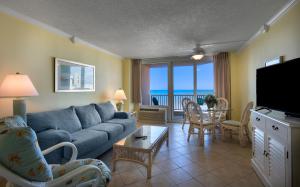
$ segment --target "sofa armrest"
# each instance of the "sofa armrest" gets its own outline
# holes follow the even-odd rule
[[[114,118],[123,119],[129,119],[130,118],[130,114],[126,112],[115,112],[114,114]]]
[[[72,141],[70,133],[64,130],[59,130],[52,129],[44,131],[37,133],[37,134],[39,146],[41,147],[41,150],[45,150],[46,149],[62,142],[70,142]],[[59,164],[62,162],[63,154],[63,149],[65,148],[61,148],[55,151],[54,151],[45,157],[48,163],[51,164]]]

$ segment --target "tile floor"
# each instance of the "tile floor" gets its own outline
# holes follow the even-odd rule
[[[254,172],[250,165],[251,151],[251,146],[243,148],[239,146],[238,141],[235,139],[222,142],[218,136],[216,141],[212,142],[210,135],[205,135],[205,147],[200,147],[198,143],[198,139],[197,135],[192,136],[190,143],[187,142],[187,133],[188,125],[183,132],[180,124],[169,124],[170,130],[169,147],[163,145],[154,160],[151,179],[147,180],[146,175],[146,169],[142,166],[127,162],[118,161],[116,170],[113,174],[113,177],[109,187],[144,187],[153,186],[162,187],[166,186],[201,187],[259,187],[263,185],[258,177]],[[109,151],[99,158],[109,164],[110,162],[112,151]]]

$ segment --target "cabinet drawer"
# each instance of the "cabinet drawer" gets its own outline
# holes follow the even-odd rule
[[[252,125],[264,131],[265,131],[265,118],[258,114],[253,112],[251,115],[251,117]]]
[[[268,120],[267,119],[266,128],[267,126],[267,131],[269,135],[274,137],[275,139],[276,137],[284,141],[287,141],[288,133],[288,128],[284,125],[276,121]]]

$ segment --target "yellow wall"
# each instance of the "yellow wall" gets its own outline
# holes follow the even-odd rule
[[[24,74],[28,74],[40,95],[36,97],[27,98],[27,106],[29,112],[41,111],[66,107],[72,105],[80,105],[107,100],[111,98],[115,90],[122,86],[122,60],[117,57],[86,46],[81,44],[72,44],[69,39],[53,33],[34,25],[30,24],[11,16],[0,13],[0,23],[1,27],[0,32],[0,83],[3,80],[5,75],[20,72]],[[96,92],[80,93],[54,93],[54,57],[76,61],[96,66]],[[0,117],[6,116],[12,114],[12,99],[0,99]]]
[[[124,103],[124,111],[130,112],[134,110],[134,104],[132,102],[132,79],[132,72],[131,59],[124,59],[123,62],[123,88],[125,93],[127,97],[127,99]]]
[[[231,54],[231,61],[232,99],[233,117],[238,120],[242,109],[246,104],[247,102],[256,100],[256,69],[264,66],[265,60],[280,56],[284,56],[284,60],[288,60],[300,57],[300,3],[298,3],[290,9],[288,13],[283,16],[271,26],[269,32],[261,34],[245,48],[238,52]]]

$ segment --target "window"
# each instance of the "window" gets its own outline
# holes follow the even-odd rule
[[[197,95],[201,95],[214,94],[214,67],[213,63],[208,63],[204,64],[198,64],[197,67]]]
[[[174,66],[174,75],[173,73],[174,79],[174,95],[193,95],[194,86],[193,79],[193,65],[188,65],[184,66]]]
[[[161,65],[153,66],[150,67],[150,86],[151,104],[156,104],[152,102],[154,98],[157,100],[159,105],[163,105],[167,106],[168,104],[168,66],[164,64]]]

